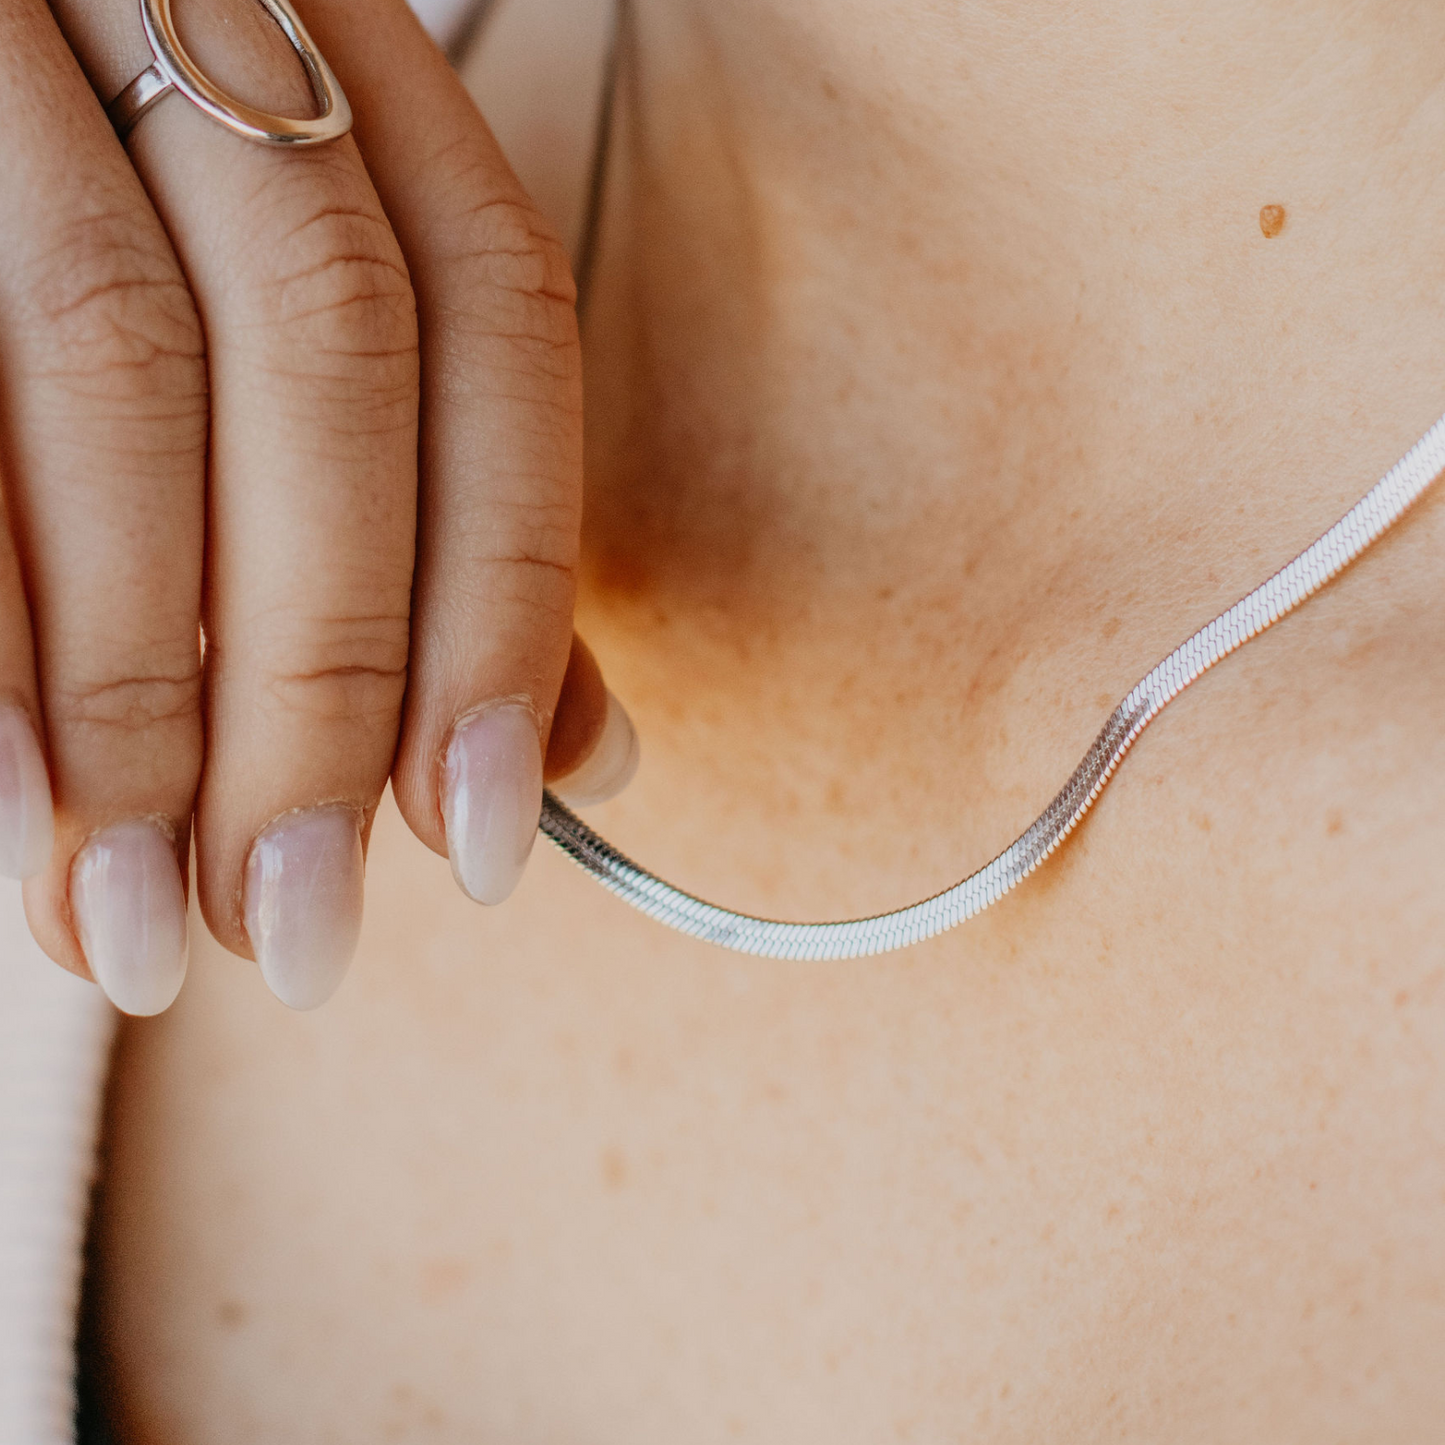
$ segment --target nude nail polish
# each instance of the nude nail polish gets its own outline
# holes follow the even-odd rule
[[[133,820],[108,827],[86,841],[72,863],[70,881],[72,915],[86,960],[99,986],[120,1011],[137,1016],[151,1016],[164,1011],[177,997],[186,974],[188,947],[185,891],[173,839],[154,821]]]
[[[19,708],[7,707],[0,709],[0,876],[22,880],[42,872],[50,858],[54,839],[54,821],[51,790],[46,765],[33,724]]]
[[[595,747],[578,768],[550,785],[552,792],[570,807],[586,807],[610,800],[624,790],[635,774],[640,762],[640,745],[635,728],[628,714],[610,690],[607,694],[607,710],[603,730]]]
[[[327,807],[285,814],[268,826],[255,841],[247,862],[243,896],[244,923],[265,981],[281,1002],[296,1010],[316,1009],[333,995],[349,968],[359,942],[364,895],[364,861],[357,817],[349,807]]]
[[[526,705],[505,703],[465,718],[454,731],[443,766],[442,802],[449,856],[455,880],[468,896],[482,904],[498,905],[511,894],[522,876],[537,834],[542,800],[542,754],[535,715]]]

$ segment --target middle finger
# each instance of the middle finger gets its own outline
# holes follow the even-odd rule
[[[212,932],[230,949],[256,956],[272,989],[293,1007],[313,1007],[331,993],[350,959],[360,922],[363,841],[393,758],[404,689],[415,520],[418,372],[415,309],[404,260],[351,139],[312,149],[266,147],[237,137],[173,94],[144,116],[129,140],[129,152],[170,232],[195,294],[207,336],[213,407],[207,531],[207,753],[196,820],[199,898]],[[315,112],[308,85],[289,43],[250,0],[205,7],[208,30],[182,38],[216,82],[263,109],[300,116]],[[110,97],[150,62],[134,0],[62,0],[57,9],[101,96]]]

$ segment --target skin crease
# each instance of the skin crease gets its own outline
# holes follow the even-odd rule
[[[1015,896],[950,936],[886,959],[811,966],[741,960],[659,932],[543,848],[508,906],[479,912],[386,807],[372,839],[367,930],[354,978],[320,1015],[286,1015],[249,971],[202,943],[182,1000],[165,1018],[126,1026],[112,1090],[96,1238],[95,1320],[128,1445],[257,1441],[621,1442],[1427,1442],[1445,1417],[1445,769],[1444,494],[1436,495],[1328,591],[1196,685],[1149,730],[1080,834]],[[1160,656],[1318,535],[1434,420],[1444,404],[1445,17],[1433,6],[1298,4],[875,5],[858,0],[636,0],[602,255],[587,322],[589,485],[581,627],[638,724],[646,760],[630,791],[595,814],[603,833],[677,882],[739,907],[797,917],[855,914],[914,900],[989,858],[1047,803],[1116,701]],[[1261,233],[1264,206],[1286,208],[1280,234]]]

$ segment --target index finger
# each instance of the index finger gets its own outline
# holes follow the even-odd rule
[[[423,841],[450,856],[460,885],[477,901],[498,903],[515,887],[536,834],[542,792],[543,756],[570,652],[582,499],[582,377],[573,280],[564,248],[516,180],[473,102],[402,0],[309,0],[305,13],[352,97],[358,144],[407,256],[417,297],[422,349],[422,436],[418,550],[407,705],[394,783],[401,810]],[[606,710],[605,696],[579,699],[581,709]]]

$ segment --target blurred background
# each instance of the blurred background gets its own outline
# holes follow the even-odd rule
[[[453,59],[525,187],[576,255],[581,235],[606,67],[617,0],[480,0],[411,0],[414,7]]]

